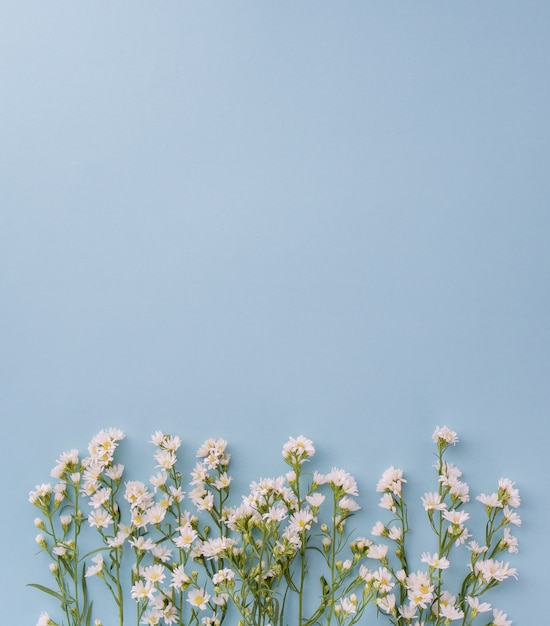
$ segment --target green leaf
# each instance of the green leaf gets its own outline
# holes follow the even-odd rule
[[[80,556],[79,561],[84,561],[89,557],[100,552],[104,552],[109,549],[105,547],[99,547],[88,552],[81,557]]]
[[[92,609],[92,605],[93,603],[91,602],[88,607],[87,611],[83,612],[82,619],[81,621],[84,626],[91,626]]]
[[[32,587],[33,587],[38,589],[53,596],[59,600],[60,602],[64,603],[65,601],[64,597],[57,592],[53,590],[42,585],[33,583],[30,583],[26,585]]]

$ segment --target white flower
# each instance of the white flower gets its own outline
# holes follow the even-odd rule
[[[146,566],[142,572],[144,579],[154,584],[160,584],[164,581],[165,577],[165,567],[159,563],[154,565]]]
[[[147,626],[155,626],[159,625],[161,620],[163,616],[163,612],[160,610],[155,608],[151,608],[146,610],[141,619],[140,623],[144,624]]]
[[[488,495],[483,493],[476,497],[476,501],[477,500],[484,504],[487,509],[496,508],[502,508],[503,505],[499,498],[497,493],[490,494]]]
[[[32,504],[40,504],[47,501],[51,494],[53,489],[51,484],[42,484],[36,486],[34,490],[29,493],[29,502]]]
[[[166,546],[161,544],[155,544],[151,551],[154,557],[164,563],[170,560],[172,555],[172,551]]]
[[[68,529],[71,524],[73,520],[73,519],[72,515],[61,515],[60,517],[60,521],[64,529]]]
[[[79,461],[78,454],[79,456],[78,450],[74,449],[62,453],[56,463],[56,465],[51,471],[50,475],[55,478],[61,478],[67,470],[71,471],[78,465]]]
[[[450,567],[450,563],[447,558],[441,557],[436,553],[432,555],[429,553],[423,553],[421,558],[421,562],[427,563],[431,568],[438,569],[446,569]]]
[[[366,555],[369,546],[366,542],[367,540],[363,538],[359,538],[350,543],[350,547],[353,554],[354,554],[355,560],[361,556]],[[373,542],[371,540],[370,544],[371,546]],[[323,528],[326,526],[324,525],[321,527]],[[328,545],[326,546],[330,545],[330,539]]]
[[[173,570],[172,575],[170,586],[175,588],[180,589],[187,583],[191,580],[184,570],[184,565],[179,565]]]
[[[488,548],[487,546],[480,546],[477,541],[471,541],[466,545],[467,549],[471,551],[474,555],[481,554],[487,552]]]
[[[95,461],[105,467],[112,461],[116,447],[118,446],[118,441],[124,438],[124,433],[119,429],[112,428],[110,429],[100,431],[90,442],[88,446],[88,451],[92,461]]]
[[[176,529],[181,533],[174,540],[175,545],[180,548],[187,549],[187,550],[191,548],[193,543],[196,539],[198,535],[196,530],[192,528],[191,524],[188,523]]]
[[[370,583],[373,579],[373,572],[363,565],[360,565],[359,572],[359,578],[365,582],[366,583]]]
[[[120,464],[116,464],[118,465],[113,465],[105,469],[105,475],[109,478],[113,480],[118,481],[122,476],[124,469],[124,465]]]
[[[397,510],[395,501],[391,493],[384,493],[380,500],[379,505],[381,508],[389,510],[395,513]]]
[[[307,509],[303,509],[298,511],[291,516],[288,527],[289,532],[295,533],[299,533],[303,531],[311,529],[311,525],[316,520],[311,511]]]
[[[177,460],[175,453],[169,450],[162,449],[154,457],[157,462],[157,466],[164,470],[168,470],[172,468],[175,464]]]
[[[433,612],[437,615],[439,608],[442,606],[454,605],[456,601],[456,596],[452,595],[449,591],[443,590],[432,608]]]
[[[204,464],[200,462],[197,462],[191,474],[192,480],[190,484],[196,486],[203,490],[204,484],[208,477],[208,471]]]
[[[342,469],[337,468],[333,468],[325,477],[326,482],[334,486],[339,487],[348,495],[358,496],[358,491],[357,484],[353,476],[352,476],[347,472]]]
[[[379,560],[383,561],[386,557],[388,550],[388,546],[383,544],[377,544],[370,546],[367,555],[370,558]]]
[[[318,486],[325,484],[326,484],[327,480],[327,476],[324,474],[322,474],[316,470],[315,470],[313,474],[313,483]]]
[[[170,601],[162,610],[161,608],[163,620],[165,624],[169,625],[175,623],[177,623],[179,618],[177,610]]]
[[[130,481],[126,483],[124,496],[125,500],[129,502],[132,508],[137,508],[144,510],[148,508],[152,502],[153,496],[143,482],[139,481]]]
[[[375,587],[382,593],[387,593],[391,591],[396,584],[392,581],[392,576],[389,570],[385,567],[381,567],[376,571],[372,573],[371,579]]]
[[[469,502],[470,497],[469,494],[469,486],[465,483],[457,480],[449,483],[449,491],[452,498],[459,501],[463,503]]]
[[[215,605],[220,606],[225,606],[229,597],[227,593],[221,593],[214,596],[213,595],[212,601]]]
[[[401,617],[405,620],[412,620],[416,616],[417,606],[413,603],[409,602],[408,604],[404,604],[399,607],[398,611]]]
[[[103,569],[104,563],[103,556],[100,554],[92,558],[93,565],[89,567],[86,572],[85,577],[88,577],[99,574]]]
[[[235,544],[235,540],[227,537],[216,537],[203,542],[201,548],[201,554],[205,557],[209,559],[216,558],[217,560],[218,555],[231,548]]]
[[[489,603],[485,602],[480,602],[479,598],[470,596],[467,596],[467,601],[470,606],[472,610],[472,617],[475,617],[478,613],[490,611],[492,607]]]
[[[440,606],[439,612],[439,616],[451,621],[462,619],[464,616],[464,612],[456,607],[452,604],[445,604]]]
[[[444,460],[440,466],[436,465],[439,470],[440,475],[439,479],[442,484],[449,487],[458,481],[462,475],[462,471],[457,467],[453,464],[445,461]]]
[[[170,450],[175,451],[181,446],[182,441],[180,437],[178,436],[170,436],[165,442],[165,447]]]
[[[222,438],[207,439],[203,444],[198,450],[196,456],[199,457],[206,457],[212,454],[219,456],[224,454],[227,447],[227,441]]]
[[[501,582],[509,577],[513,577],[517,579],[517,572],[516,568],[510,568],[508,563],[506,563],[492,559],[488,559],[475,562],[474,573],[482,578],[486,582],[488,583],[494,580]]]
[[[340,605],[343,611],[346,615],[355,614],[357,611],[357,597],[352,593],[349,597],[345,597],[340,600]]]
[[[445,510],[443,513],[443,517],[452,524],[457,526],[461,526],[471,517],[468,513],[464,511],[454,510]]]
[[[187,597],[187,601],[191,606],[200,610],[204,610],[207,608],[207,604],[211,596],[203,589],[197,588],[199,589],[193,589],[188,593]]]
[[[447,445],[452,444],[456,444],[458,441],[458,436],[456,432],[451,430],[446,426],[441,427],[437,426],[432,436],[433,441],[438,444],[442,443]]]
[[[226,473],[228,472],[224,472],[218,476],[214,482],[214,487],[219,490],[228,489],[230,486],[232,479],[233,478]]]
[[[212,578],[212,582],[217,585],[223,582],[230,581],[235,578],[235,572],[228,568],[223,568],[214,574]]]
[[[181,486],[176,488],[175,486],[171,485],[169,488],[170,493],[173,498],[176,502],[182,502],[184,498],[184,494],[182,490]]]
[[[160,488],[164,486],[168,478],[168,474],[165,470],[161,470],[154,475],[150,477],[149,481],[156,489]]]
[[[493,609],[493,619],[492,624],[495,626],[512,626],[512,621],[506,619],[508,615],[497,609]]]
[[[137,601],[145,599],[153,599],[155,591],[154,586],[150,581],[145,581],[139,580],[132,586],[131,591],[131,597]]]
[[[65,556],[67,553],[67,546],[62,544],[57,544],[54,548],[53,546],[52,552],[58,556]]]
[[[112,524],[114,520],[110,514],[102,508],[98,508],[91,512],[88,517],[88,521],[91,527],[106,528]]]
[[[148,509],[146,513],[146,523],[149,524],[158,525],[164,520],[166,513],[166,508],[159,504],[157,504]]]
[[[123,544],[126,539],[129,535],[129,528],[121,525],[117,534],[113,537],[107,539],[107,544],[112,548],[120,548]]]
[[[197,498],[192,498],[193,504],[197,507],[197,511],[211,511],[214,505],[214,496],[212,492],[205,492],[201,497]]]
[[[36,626],[55,626],[55,622],[50,618],[48,613],[43,611],[40,615]]]
[[[167,510],[172,506],[173,500],[172,496],[166,493],[162,493],[160,498],[157,504],[164,509]]]
[[[513,524],[517,526],[521,526],[521,519],[519,515],[514,511],[507,506],[504,506],[503,511],[504,519],[507,524]]]
[[[421,498],[425,511],[436,510],[443,510],[447,507],[446,503],[442,502],[441,495],[436,492],[428,492]]]
[[[270,506],[267,512],[262,515],[262,519],[268,521],[277,522],[281,521],[287,517],[288,513],[285,507],[281,506]]]
[[[380,479],[377,484],[376,491],[379,492],[384,492],[393,493],[394,495],[401,496],[402,488],[402,483],[408,482],[403,477],[403,471],[392,466],[384,471]]]
[[[513,536],[508,528],[504,528],[503,537],[500,544],[507,548],[509,553],[518,553],[518,539],[514,536]]]
[[[391,540],[395,541],[399,541],[400,540],[402,536],[402,532],[400,528],[394,525],[388,529],[388,536]]]
[[[60,504],[66,496],[66,483],[62,481],[56,484],[53,489],[54,495],[54,499],[56,503]]]
[[[96,491],[90,498],[89,503],[92,507],[96,509],[100,507],[108,501],[110,497],[111,493],[111,488],[105,487]]]
[[[338,503],[338,507],[343,510],[353,512],[360,510],[360,506],[354,499],[347,496],[343,496]]]
[[[149,551],[153,549],[155,544],[151,538],[146,538],[142,536],[137,537],[129,539],[129,544],[133,547],[138,550],[145,551]]]
[[[394,594],[389,594],[384,597],[376,599],[376,603],[379,609],[389,614],[394,612],[395,610],[396,599]]]
[[[323,503],[326,497],[325,495],[320,493],[321,492],[316,492],[308,496],[306,496],[306,500],[312,507],[316,508],[320,507]]]
[[[508,478],[500,478],[498,485],[498,494],[500,499],[503,504],[515,508],[519,507],[521,500],[519,494],[519,490],[514,487],[514,483]]]
[[[434,586],[429,576],[424,572],[418,572],[409,574],[406,579],[406,585],[408,592],[409,601],[425,610],[433,598]]]
[[[395,574],[396,577],[398,581],[404,585],[406,585],[407,575],[406,571],[403,569],[399,569]]]
[[[293,462],[302,463],[313,456],[315,453],[315,449],[312,441],[306,438],[302,434],[296,438],[290,437],[283,447],[282,454],[286,461]]]
[[[151,437],[150,441],[148,442],[158,447],[162,445],[164,438],[164,434],[160,431],[157,430]]]

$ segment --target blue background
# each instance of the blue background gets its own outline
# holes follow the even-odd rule
[[[544,1],[412,2],[248,2],[22,1],[2,4],[0,24],[0,289],[0,411],[3,432],[1,529],[3,541],[2,623],[33,624],[49,601],[25,583],[48,579],[47,563],[35,554],[34,508],[26,501],[29,490],[47,480],[59,452],[75,447],[82,450],[99,429],[117,425],[128,433],[122,448],[130,472],[146,479],[154,469],[149,436],[158,429],[180,435],[190,469],[196,448],[208,437],[227,437],[234,456],[233,472],[243,493],[251,480],[285,471],[279,452],[289,436],[307,435],[318,447],[315,469],[345,468],[358,478],[363,508],[356,525],[366,534],[380,515],[375,487],[380,473],[393,463],[407,471],[412,499],[434,486],[431,434],[437,424],[457,429],[462,443],[451,454],[475,493],[492,491],[501,475],[515,480],[523,496],[519,554],[512,560],[521,576],[489,599],[520,626],[546,620],[549,496],[547,477],[549,389],[549,209],[550,5]],[[426,523],[419,509],[410,519],[414,529]]]

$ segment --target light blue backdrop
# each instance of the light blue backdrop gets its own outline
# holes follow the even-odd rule
[[[153,466],[148,438],[156,428],[181,435],[190,465],[196,448],[208,436],[228,438],[234,457],[234,472],[240,484],[285,471],[279,453],[289,435],[305,434],[316,442],[319,469],[341,466],[357,476],[365,509],[357,519],[367,533],[379,514],[374,489],[380,473],[392,463],[406,469],[414,496],[433,486],[431,433],[437,424],[453,427],[462,438],[453,456],[475,492],[492,490],[501,475],[515,479],[523,497],[519,555],[513,561],[521,575],[494,601],[520,626],[544,623],[546,616],[549,498],[546,475],[549,428],[549,209],[550,5],[545,1],[415,2],[142,2],[41,2],[20,0],[0,8],[0,158],[1,362],[3,591],[0,615],[2,624],[34,625],[47,598],[25,584],[47,576],[46,563],[35,554],[34,509],[27,502],[28,491],[46,480],[59,452],[75,447],[83,451],[98,429],[119,425],[128,435],[124,448],[130,468],[148,478]],[[420,510],[412,523],[424,524]]]

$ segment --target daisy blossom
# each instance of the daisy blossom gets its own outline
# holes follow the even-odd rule
[[[493,609],[493,619],[492,624],[495,626],[511,626],[513,621],[507,620],[507,616],[508,615],[497,609]]]
[[[210,599],[210,596],[204,589],[198,588],[190,591],[187,596],[187,601],[192,607],[200,610],[204,610],[207,608],[207,604]]]

